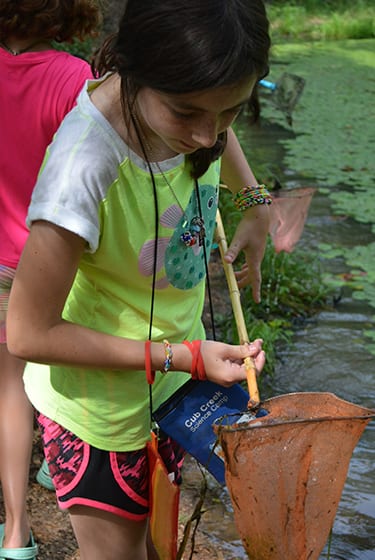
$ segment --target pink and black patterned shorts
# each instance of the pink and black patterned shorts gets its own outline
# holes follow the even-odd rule
[[[137,521],[145,519],[149,513],[149,503],[148,464],[146,448],[129,452],[109,452],[98,449],[84,442],[72,433],[40,413],[37,418],[41,429],[45,455],[56,491],[59,506],[63,509],[67,509],[74,505],[82,505],[104,510],[125,518]],[[168,471],[174,473],[176,483],[181,484],[181,471],[184,455],[183,449],[175,442],[166,436],[160,440],[158,449]]]

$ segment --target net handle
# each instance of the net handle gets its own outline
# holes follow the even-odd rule
[[[224,256],[228,248],[224,228],[219,208],[216,215],[216,240],[218,244],[222,262],[228,286],[230,298],[235,320],[240,343],[248,343],[249,339],[242,309],[240,297],[240,293],[232,264],[225,261]],[[250,398],[248,407],[251,408],[260,404],[260,397],[257,383],[255,361],[250,357],[244,359],[247,377],[247,382]]]

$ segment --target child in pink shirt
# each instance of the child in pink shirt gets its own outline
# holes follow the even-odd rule
[[[6,521],[0,528],[0,558],[35,560],[37,548],[32,535],[26,509],[26,498],[33,431],[33,417],[32,408],[25,394],[22,378],[25,362],[10,355],[7,349],[5,325],[9,294],[16,268],[28,234],[25,219],[31,195],[46,149],[63,118],[75,104],[77,96],[87,79],[92,77],[89,64],[84,60],[52,47],[51,41],[70,42],[75,38],[82,40],[96,32],[100,21],[100,13],[95,1],[89,0],[54,1],[24,0],[14,2],[0,0],[0,222],[0,469]]]

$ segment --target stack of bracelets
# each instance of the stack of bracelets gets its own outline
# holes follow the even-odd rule
[[[261,184],[262,185],[250,186],[246,186],[241,189],[233,195],[233,201],[235,205],[238,210],[243,211],[256,205],[263,204],[269,205],[272,201],[272,197],[265,185]]]
[[[183,344],[187,346],[192,355],[191,373],[192,379],[203,381],[207,379],[203,359],[201,355],[201,340],[194,340],[191,342],[185,340]],[[145,343],[145,368],[147,381],[151,386],[154,382],[155,378],[155,370],[152,369],[151,352],[151,340],[147,340]],[[166,374],[170,369],[172,364],[173,354],[172,346],[168,340],[164,339],[163,343],[165,352],[165,359],[161,373]]]

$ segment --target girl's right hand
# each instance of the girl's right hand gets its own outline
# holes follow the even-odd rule
[[[220,342],[205,340],[201,342],[201,354],[204,363],[207,379],[220,385],[228,387],[235,383],[246,380],[246,371],[244,363],[245,358],[250,357],[254,359],[256,368],[258,375],[262,370],[265,363],[265,353],[262,349],[262,339],[257,339],[248,344],[236,345],[231,345]]]

